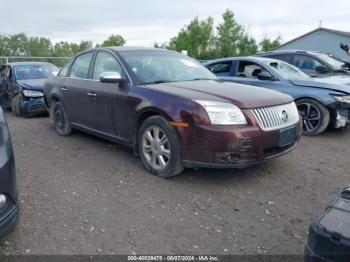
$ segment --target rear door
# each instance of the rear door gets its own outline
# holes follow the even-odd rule
[[[71,122],[76,125],[87,126],[88,124],[88,114],[86,109],[87,105],[87,94],[86,87],[90,70],[92,59],[95,52],[91,51],[90,52],[84,53],[78,56],[72,64],[68,73],[67,77],[63,77],[61,82],[60,89],[62,93],[62,99]]]
[[[129,86],[128,84],[121,85],[117,83],[104,83],[100,82],[100,75],[104,72],[118,72],[126,80],[126,74],[116,56],[112,52],[106,51],[99,51],[96,55],[93,68],[92,69],[91,79],[87,85],[87,110],[89,118],[89,126],[95,130],[108,136],[116,136],[120,138],[124,138],[127,137],[127,128],[128,124],[127,113],[127,98]]]

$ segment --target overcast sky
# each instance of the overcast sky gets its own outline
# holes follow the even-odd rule
[[[250,0],[203,0],[199,1],[187,0],[91,0],[1,0],[0,9],[1,24],[0,29],[0,34],[11,34],[23,32],[31,36],[41,36],[48,37],[54,42],[64,40],[76,42],[83,40],[91,40],[98,43],[105,39],[111,34],[121,34],[127,41],[127,45],[152,46],[155,41],[161,43],[173,36],[196,16],[200,18],[213,17],[216,24],[220,23],[222,14],[227,8],[233,10],[239,23],[247,27],[251,35],[258,40],[265,35],[275,37],[280,33],[284,42],[316,28],[322,19],[324,27],[346,31],[350,31],[350,0],[306,0],[281,1],[275,0],[256,1]]]

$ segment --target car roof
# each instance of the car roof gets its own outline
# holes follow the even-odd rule
[[[316,50],[276,50],[274,51],[270,51],[257,53],[258,57],[259,55],[276,54],[287,54],[291,53],[295,54],[296,53],[307,54],[324,53]]]
[[[18,65],[52,65],[51,63],[45,62],[40,62],[31,61],[27,62],[14,62],[6,63],[5,65],[15,66]]]
[[[103,48],[115,51],[148,51],[167,51],[169,50],[158,48],[145,47],[129,46],[112,46],[110,47],[105,47]]]
[[[263,57],[255,56],[248,56],[244,57],[231,57],[219,59],[211,60],[203,64],[205,64],[206,65],[221,62],[229,61],[246,60],[254,62],[267,62],[272,61],[281,62],[280,60],[276,59]]]

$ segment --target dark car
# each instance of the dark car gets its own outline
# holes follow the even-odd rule
[[[43,97],[43,93],[44,81],[49,77],[57,74],[58,68],[50,63],[28,62],[17,62],[15,63],[9,63],[0,67],[0,104],[3,108],[10,109],[17,116],[29,116],[38,114],[47,113],[47,109]]]
[[[330,125],[336,128],[341,128],[349,125],[350,113],[350,86],[338,84],[338,81],[327,78],[312,78],[305,74],[297,68],[282,61],[278,60],[260,57],[234,57],[207,62],[205,66],[222,80],[258,86],[275,90],[292,96],[295,100],[300,113],[303,118],[304,134],[309,135],[317,135],[321,133]]]
[[[1,107],[0,108],[0,240],[11,231],[15,226],[18,220],[19,215],[18,196],[16,184],[15,165],[11,141],[9,131]]]
[[[267,57],[284,61],[297,67],[305,73],[312,77],[342,76],[343,75],[350,77],[350,64],[340,59],[335,57],[331,54],[324,53],[316,51],[287,50],[283,50],[279,51],[273,51],[261,53],[257,54],[257,56]],[[348,79],[349,84],[350,83],[350,79]]]
[[[243,85],[222,82],[198,62],[179,53],[158,49],[115,47],[88,50],[77,55],[59,72],[58,76],[47,80],[45,86],[45,96],[50,109],[56,131],[63,136],[69,135],[73,127],[132,147],[135,153],[140,155],[145,166],[151,173],[164,177],[172,176],[179,173],[186,167],[208,167],[225,168],[244,167],[271,159],[291,151],[299,140],[301,132],[301,124],[296,106],[291,97],[274,91]]]

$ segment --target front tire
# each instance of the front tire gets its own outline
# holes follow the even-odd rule
[[[21,101],[18,95],[17,95],[13,97],[11,101],[11,110],[15,116],[19,117],[22,116],[21,107]]]
[[[141,126],[138,133],[139,152],[143,163],[147,170],[153,174],[165,178],[169,178],[181,173],[184,169],[181,157],[181,148],[179,139],[175,129],[169,124],[167,120],[160,116],[152,116],[144,121]]]
[[[315,100],[311,99],[301,99],[296,102],[298,109],[299,113],[302,117],[303,123],[303,134],[307,136],[315,136],[320,134],[325,131],[325,129],[329,126],[330,120],[330,113],[328,109],[319,102]]]
[[[59,135],[64,136],[69,136],[72,132],[72,130],[71,125],[65,110],[64,105],[59,101],[57,101],[53,103],[52,108],[52,114],[53,124],[56,131]]]

